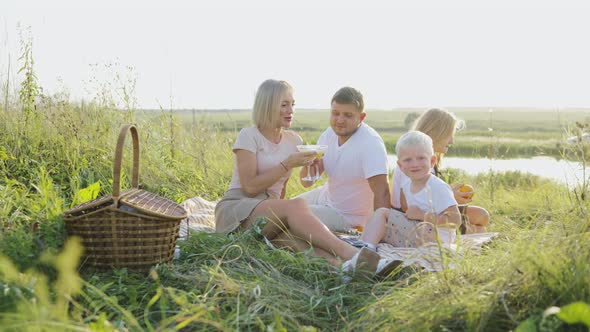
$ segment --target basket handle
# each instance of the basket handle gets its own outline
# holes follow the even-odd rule
[[[118,138],[115,154],[113,176],[113,189],[112,196],[115,202],[117,202],[120,194],[120,187],[121,169],[123,149],[124,144],[127,132],[131,132],[133,147],[133,159],[132,182],[132,188],[138,188],[139,176],[139,142],[137,129],[134,125],[129,124],[122,127]]]

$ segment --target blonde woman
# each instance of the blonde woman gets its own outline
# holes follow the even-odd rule
[[[276,245],[298,251],[303,251],[312,247],[314,255],[326,258],[333,265],[340,265],[342,260],[350,260],[342,267],[346,270],[358,268],[366,272],[375,272],[379,256],[375,253],[365,250],[360,250],[339,239],[329,231],[311,211],[304,199],[285,200],[285,187],[294,168],[311,164],[316,156],[314,151],[298,152],[296,146],[303,143],[299,135],[290,130],[294,113],[293,89],[287,82],[276,80],[265,80],[258,89],[255,99],[252,118],[254,126],[241,129],[233,148],[235,163],[232,179],[228,191],[215,207],[216,231],[227,234],[237,230],[250,228],[258,218],[266,218],[268,221],[262,230],[262,234]]]
[[[434,168],[434,175],[440,176],[439,169],[445,153],[447,153],[449,147],[453,142],[456,131],[464,127],[464,121],[457,119],[455,115],[447,110],[434,108],[426,111],[419,117],[415,120],[412,130],[420,131],[426,134],[432,138],[434,151],[437,158]],[[463,217],[463,224],[461,227],[463,233],[476,233],[485,232],[490,218],[488,211],[481,207],[468,205],[464,205],[472,201],[471,197],[474,192],[462,192],[458,189],[463,186],[463,182],[452,186],[455,199],[459,205],[459,209]],[[396,168],[392,182],[391,199],[392,206],[395,208],[400,208],[405,211],[406,209],[404,196],[400,189],[401,184],[407,177]]]

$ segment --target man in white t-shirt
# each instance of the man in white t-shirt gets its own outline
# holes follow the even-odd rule
[[[349,87],[344,87],[337,91],[331,102],[330,127],[319,138],[317,144],[329,146],[322,158],[315,161],[311,169],[317,166],[320,173],[325,172],[328,177],[327,183],[320,187],[298,196],[307,200],[313,212],[333,231],[341,231],[356,227],[364,227],[374,210],[383,207],[390,208],[390,199],[388,181],[388,165],[386,149],[382,139],[375,130],[363,122],[366,116],[362,94],[356,89]],[[314,182],[302,180],[307,176],[307,168],[303,167],[300,173],[301,184],[305,187],[310,187]]]

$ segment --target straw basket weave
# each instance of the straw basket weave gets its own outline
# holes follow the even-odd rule
[[[115,153],[113,176],[113,188],[112,195],[104,196],[77,206],[65,212],[64,218],[68,235],[81,237],[85,249],[83,260],[85,265],[101,269],[126,267],[133,270],[146,270],[155,264],[168,262],[172,259],[178,234],[180,221],[186,217],[186,211],[176,203],[152,193],[138,189],[139,175],[139,143],[137,129],[132,125],[127,125],[122,128],[119,136]],[[120,178],[123,147],[127,132],[131,132],[133,143],[133,159],[132,188],[120,194]]]

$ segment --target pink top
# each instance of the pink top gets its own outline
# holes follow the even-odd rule
[[[275,167],[293,153],[298,151],[296,146],[302,144],[303,140],[299,135],[290,130],[283,130],[280,142],[276,144],[270,141],[255,127],[242,128],[239,133],[233,148],[234,154],[236,150],[246,150],[255,153],[257,162],[257,175],[264,173],[270,169]],[[267,189],[269,193],[274,197],[279,198],[286,180],[291,176],[292,169],[283,175],[280,179]],[[237,164],[235,161],[232,178],[229,189],[238,189],[242,188],[239,179]]]

